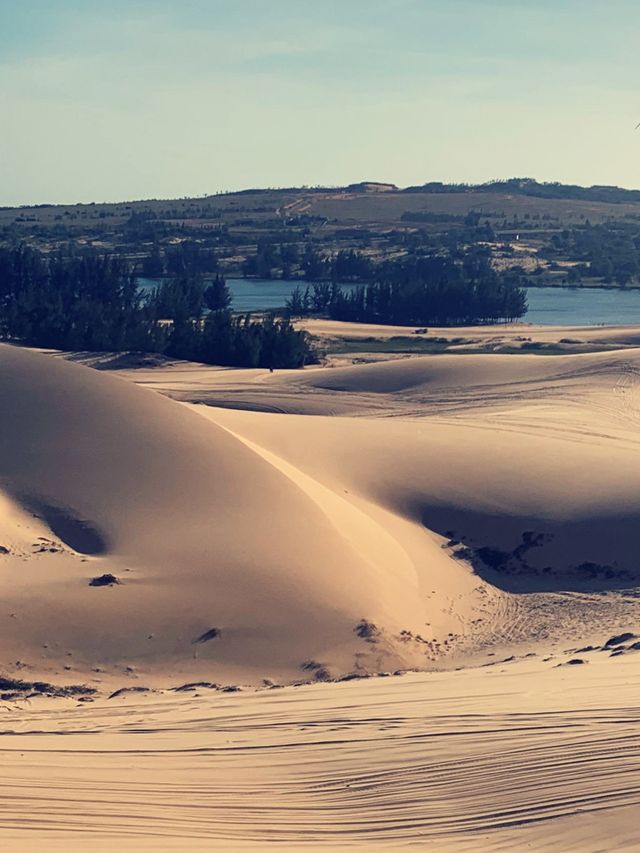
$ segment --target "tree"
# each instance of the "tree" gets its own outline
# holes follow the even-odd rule
[[[200,275],[185,273],[163,282],[154,292],[149,302],[150,306],[154,311],[159,320],[176,319],[186,317],[200,317],[203,311],[204,303],[204,284]]]
[[[220,275],[216,275],[215,279],[211,283],[204,291],[204,305],[211,311],[219,311],[228,309],[232,301],[232,297],[226,282]]]
[[[309,311],[308,289],[304,293],[299,287],[294,290],[286,301],[285,306],[287,313],[291,316],[302,316],[308,313]]]
[[[210,312],[203,321],[204,290],[201,277],[194,273],[182,273],[165,282],[147,299],[137,291],[135,278],[128,264],[121,258],[88,252],[78,256],[69,251],[47,256],[23,245],[12,249],[0,249],[0,338],[37,346],[100,351],[134,351],[166,353],[175,358],[194,359],[225,365],[298,368],[316,358],[305,333],[295,330],[288,321],[271,318],[262,321],[234,317],[228,309],[229,295],[225,282],[218,276],[206,291]]]
[[[142,260],[142,271],[143,275],[150,278],[154,278],[162,276],[164,273],[164,261],[160,252],[159,246],[155,244],[150,255]]]

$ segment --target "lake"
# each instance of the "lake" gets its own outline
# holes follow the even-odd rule
[[[306,282],[293,281],[227,278],[226,281],[232,297],[232,309],[238,313],[282,308],[292,293],[298,288],[305,290]],[[155,288],[160,282],[153,279],[138,278],[138,283],[141,289],[148,290]],[[346,288],[356,285],[342,285]]]
[[[640,322],[640,290],[629,290],[593,288],[536,287],[528,289],[529,310],[523,321],[537,325],[626,325]],[[232,309],[238,312],[260,311],[283,307],[287,299],[297,287],[305,288],[305,283],[275,280],[238,279],[229,278],[227,282],[232,296]],[[137,280],[141,288],[147,290],[157,286],[158,282],[142,278]]]
[[[538,325],[624,325],[640,323],[640,290],[631,290],[590,288],[540,287],[542,288],[528,288],[527,294],[529,309],[523,321]]]

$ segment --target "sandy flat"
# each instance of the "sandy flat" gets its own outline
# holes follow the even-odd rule
[[[639,325],[617,326],[593,325],[542,326],[519,322],[480,326],[434,327],[423,329],[416,327],[372,324],[316,319],[304,319],[297,324],[313,335],[323,337],[372,338],[389,338],[416,335],[417,339],[442,338],[448,339],[459,338],[469,338],[476,342],[499,341],[506,343],[523,343],[526,339],[548,343],[559,342],[564,339],[589,343],[613,343],[636,344],[640,343],[640,329]]]
[[[632,346],[640,329],[589,329],[595,351],[547,355],[470,352],[349,364],[347,360],[303,371],[240,371],[183,363],[99,371],[49,355],[0,346],[0,392],[5,402],[0,450],[0,559],[3,618],[0,622],[0,676],[91,687],[91,701],[20,694],[1,700],[4,800],[0,832],[16,849],[189,849],[419,846],[447,850],[633,850],[640,842],[633,818],[638,799],[637,688],[640,660],[634,637],[605,646],[615,633],[640,634],[640,567],[637,562],[640,503],[640,350]],[[379,335],[379,328],[325,326],[313,333]],[[501,328],[464,330],[470,336],[522,335]],[[542,330],[540,339],[555,343],[575,330]],[[108,572],[120,581],[110,587],[89,584]],[[174,692],[189,681],[210,685]]]
[[[2,839],[9,849],[176,850],[423,849],[462,851],[592,851],[637,849],[638,768],[640,760],[639,712],[632,699],[640,687],[639,659],[593,652],[582,666],[558,666],[568,655],[512,661],[478,669],[226,695],[198,691],[186,698],[168,694],[132,699],[100,700],[90,707],[73,708],[43,700],[5,710],[2,724]]]

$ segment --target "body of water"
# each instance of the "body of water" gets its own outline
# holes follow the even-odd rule
[[[623,325],[640,323],[640,290],[630,290],[595,288],[539,287],[527,289],[529,309],[523,320],[536,325]]]
[[[231,309],[240,313],[275,309],[282,308],[292,293],[298,288],[304,290],[306,286],[305,282],[294,281],[247,279],[242,278],[238,279],[228,278],[226,281],[232,297]],[[150,290],[156,288],[161,282],[153,279],[139,278],[138,283],[141,290]],[[344,285],[348,287],[353,285]]]
[[[640,323],[640,290],[629,290],[593,288],[536,287],[527,289],[529,311],[522,321],[538,325],[623,325]],[[239,312],[260,311],[281,308],[294,290],[298,287],[304,289],[305,283],[276,280],[238,279],[229,278],[227,283],[232,296],[232,310]],[[156,280],[142,278],[137,280],[142,289],[148,290],[159,286]],[[355,285],[343,285],[350,288]]]

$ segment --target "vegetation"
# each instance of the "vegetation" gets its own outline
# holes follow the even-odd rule
[[[82,253],[88,246],[126,259],[136,275],[154,278],[182,276],[187,268],[208,277],[218,274],[306,280],[371,281],[367,272],[354,271],[350,253],[356,252],[359,263],[377,265],[417,249],[433,249],[438,242],[492,243],[495,260],[500,258],[500,246],[519,241],[519,258],[535,262],[537,250],[565,230],[575,230],[587,225],[629,224],[640,221],[640,192],[610,187],[579,187],[542,183],[524,177],[478,185],[430,183],[400,191],[394,185],[365,182],[340,188],[301,188],[254,190],[189,199],[136,201],[110,204],[45,205],[21,208],[0,208],[0,245],[12,246],[21,241],[48,252],[72,248]],[[537,272],[551,283],[561,283],[563,271],[542,263]]]
[[[640,275],[640,227],[634,223],[611,223],[564,230],[560,233],[552,236],[548,243],[539,251],[541,255],[552,262],[562,259],[570,259],[575,263],[568,271],[567,275],[569,283],[579,283],[584,277],[599,277],[605,284],[614,283],[623,288]]]
[[[224,282],[219,276],[206,288],[195,263],[182,266],[180,274],[167,280],[148,298],[140,294],[129,264],[120,257],[93,252],[77,255],[72,252],[58,252],[49,256],[23,245],[13,248],[0,249],[0,338],[32,345],[71,350],[154,352],[213,364],[277,368],[300,367],[314,358],[305,332],[294,330],[288,319],[236,317],[229,311],[230,294]]]
[[[477,185],[461,183],[447,184],[440,182],[431,182],[418,186],[407,187],[403,192],[410,193],[506,193],[548,199],[569,199],[610,203],[640,203],[640,190],[632,190],[611,186],[599,186],[583,187],[575,185],[568,185],[557,182],[539,182],[531,178],[512,178],[505,180],[495,180]]]
[[[228,364],[303,363],[313,356],[284,320],[233,317],[225,277],[238,276],[301,281],[301,288],[289,302],[290,315],[314,314],[349,319],[421,325],[484,322],[521,317],[525,306],[524,285],[640,287],[640,192],[610,187],[578,187],[515,178],[478,185],[429,183],[401,190],[392,185],[367,182],[336,188],[299,188],[255,190],[186,199],[0,209],[0,246],[5,250],[0,271],[0,336],[68,348],[150,351]],[[158,286],[153,298],[143,298],[134,285],[139,276],[154,280]],[[27,279],[16,278],[6,257],[20,250]]]
[[[349,321],[413,325],[432,324],[444,326],[512,320],[525,315],[527,308],[526,296],[518,276],[511,273],[499,274],[493,268],[487,251],[475,250],[458,259],[452,254],[435,253],[408,257],[386,263],[372,273],[373,280],[364,287],[345,289],[333,283],[320,283],[304,290],[297,288],[288,302],[287,309],[291,315],[325,314],[334,319]]]
[[[328,340],[325,344],[325,352],[332,355],[347,354],[357,356],[361,354],[368,358],[372,353],[417,354],[423,355],[430,354],[439,354],[449,351],[451,347],[455,347],[462,344],[471,343],[469,339],[458,337],[447,338],[413,334],[415,335],[395,336],[387,338],[379,338],[371,336],[363,337],[350,337],[346,336]]]

